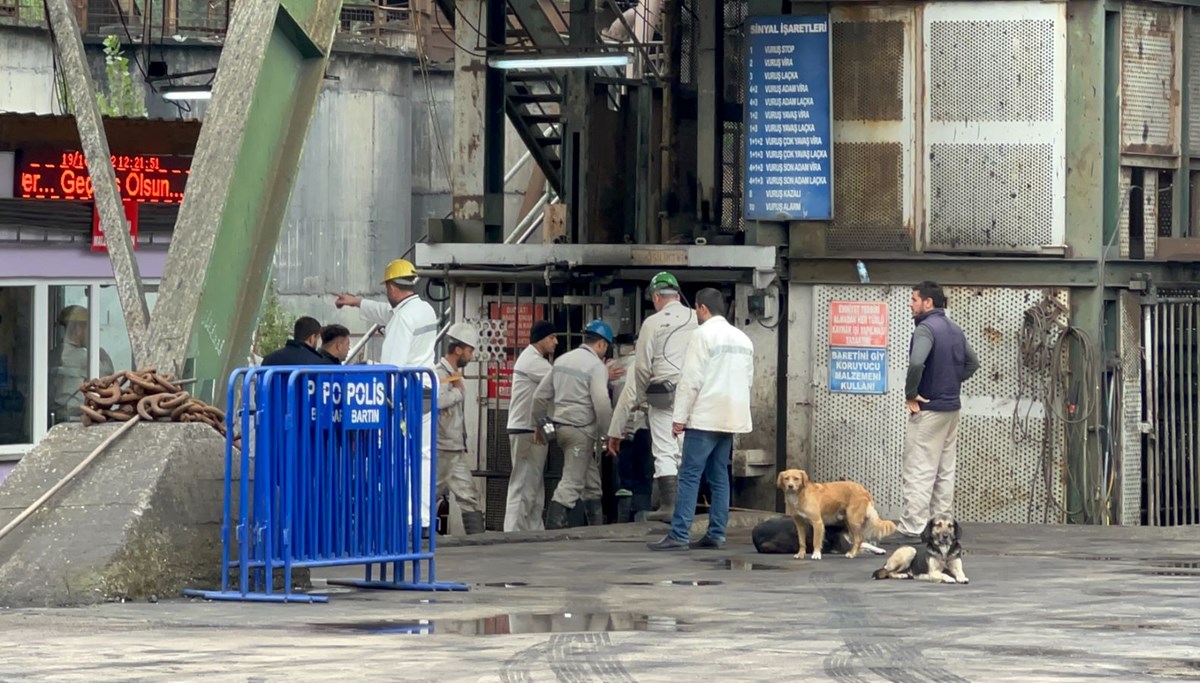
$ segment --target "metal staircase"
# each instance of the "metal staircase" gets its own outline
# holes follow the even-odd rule
[[[563,195],[563,138],[564,84],[561,75],[548,71],[506,71],[505,76],[505,109],[507,117],[542,171],[554,192]],[[506,46],[511,51],[561,53],[568,45],[569,20],[553,0],[509,0],[506,4]],[[434,0],[452,26],[456,17],[454,0]],[[625,70],[610,68],[599,70],[598,76],[619,81],[627,76]],[[616,87],[610,87],[610,106],[617,108],[620,102]],[[615,13],[618,8],[613,0],[605,0]],[[599,33],[595,42],[601,43]]]

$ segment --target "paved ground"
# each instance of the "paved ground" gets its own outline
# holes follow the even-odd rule
[[[756,555],[743,528],[724,550],[653,555],[641,544],[661,527],[629,525],[582,532],[595,538],[450,547],[440,552],[440,577],[474,583],[469,593],[427,595],[328,588],[332,599],[328,605],[252,605],[171,599],[152,604],[114,604],[84,609],[0,611],[0,681],[152,681],[485,681],[642,682],[702,680],[747,681],[1119,681],[1200,679],[1200,558],[1196,528],[1163,530],[1103,528],[967,525],[966,532],[968,586],[870,580],[879,559],[830,557],[818,562]],[[504,588],[479,583],[524,583]]]

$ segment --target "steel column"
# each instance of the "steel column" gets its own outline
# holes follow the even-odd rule
[[[487,83],[486,40],[479,35],[475,26],[486,26],[486,11],[490,0],[458,0],[455,9],[470,21],[456,22],[455,31],[454,113],[453,146],[451,160],[452,215],[456,222],[474,222],[478,227],[485,217],[485,158]],[[477,19],[483,19],[484,24],[476,24]]]
[[[301,152],[325,73],[341,3],[336,0],[261,0],[236,3],[218,66],[212,97],[196,148],[191,173],[161,281],[151,333],[149,356],[152,365],[180,373],[188,356],[195,356],[195,376],[202,380],[219,380],[245,361],[257,320],[263,293],[293,187]]]
[[[136,368],[145,365],[149,314],[137,261],[135,256],[101,115],[95,95],[96,89],[92,79],[74,9],[69,0],[46,0],[47,13],[64,67],[61,71],[73,104],[82,148],[94,189],[95,206],[100,216],[101,229],[104,234]]]
[[[580,244],[589,243],[587,219],[589,208],[587,189],[589,185],[589,135],[591,124],[590,109],[594,100],[592,92],[593,83],[590,69],[571,69],[566,76],[566,88],[563,147],[564,161],[564,201],[567,205],[568,217],[568,235],[573,243]],[[586,47],[596,43],[594,4],[588,0],[570,0],[570,46]]]
[[[697,194],[697,217],[702,225],[713,225],[721,220],[722,174],[721,170],[723,89],[721,85],[724,66],[721,56],[723,17],[723,3],[709,2],[694,3],[699,37],[696,62],[697,96],[697,165],[696,172]]]

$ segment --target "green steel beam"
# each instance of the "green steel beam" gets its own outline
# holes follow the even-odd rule
[[[201,393],[208,379],[220,387],[231,370],[245,363],[270,269],[291,194],[303,145],[322,84],[341,6],[340,0],[259,0],[236,3],[218,66],[211,102],[198,141],[191,173],[159,289],[159,297],[151,323],[150,356],[153,365],[181,373],[188,358],[194,358],[193,376],[201,381]]]

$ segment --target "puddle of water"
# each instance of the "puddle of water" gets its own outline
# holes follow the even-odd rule
[[[471,620],[438,619],[396,620],[313,624],[317,630],[361,634],[450,635],[476,636],[549,633],[626,632],[646,631],[657,632],[673,632],[683,630],[686,625],[672,617],[623,612],[569,612],[534,614],[505,614]]]
[[[1168,562],[1150,563],[1150,567],[1165,568],[1200,569],[1200,561],[1193,561],[1174,561]]]
[[[658,585],[698,586],[704,586],[721,585],[723,581],[703,580],[666,580],[658,582]]]
[[[529,584],[522,582],[498,582],[484,583],[479,585],[488,587],[507,588],[528,587]]]

